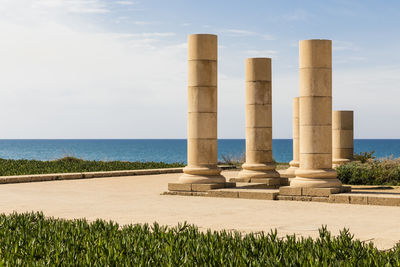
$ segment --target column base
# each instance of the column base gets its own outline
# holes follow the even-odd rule
[[[220,174],[221,173],[221,169],[217,167],[192,167],[186,166],[183,170],[184,174],[180,177],[178,181],[179,183],[188,184],[208,184],[219,183],[217,184],[225,183],[226,181],[225,177]]]
[[[351,160],[349,159],[333,159],[332,162],[332,166],[333,168],[337,168],[338,166],[346,164],[351,162]]]
[[[281,177],[288,178],[294,178],[295,176],[295,172],[298,168],[299,170],[299,161],[295,161],[293,160],[289,162],[290,167],[288,169],[280,171]]]
[[[281,177],[290,178],[294,178],[295,176],[295,171],[299,168],[297,167],[289,167],[288,169],[280,171]]]
[[[315,170],[303,169],[299,169],[295,171],[296,177],[290,180],[290,187],[294,187],[327,188],[337,188],[342,186],[341,181],[337,177],[337,172],[333,169],[323,169]]]
[[[300,164],[300,162],[298,161],[293,160],[289,162],[290,167],[297,168],[299,168]]]
[[[246,182],[261,183],[265,183],[272,186],[278,186],[282,184],[287,183],[287,179],[281,179],[280,175],[275,169],[275,164],[271,163],[272,164],[252,164],[244,163],[242,166],[243,170],[239,172],[238,176],[235,180],[238,182]]]
[[[290,178],[294,178],[295,176],[295,172],[299,167],[299,162],[297,161],[293,161],[293,160],[289,162],[290,167],[288,169],[281,171],[281,177]]]

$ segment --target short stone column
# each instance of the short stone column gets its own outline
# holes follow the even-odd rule
[[[332,122],[332,135],[333,167],[336,167],[340,165],[345,164],[349,162],[353,159],[354,149],[354,145],[353,128],[354,130],[353,121],[353,111],[333,111]]]
[[[272,154],[272,106],[271,73],[271,58],[247,58],[245,62],[246,104],[246,161],[242,166],[243,170],[239,174],[239,179],[236,181],[259,182],[266,183],[272,186],[280,184],[280,175],[275,169],[275,165]]]
[[[300,106],[300,167],[295,172],[296,177],[290,181],[290,187],[311,187],[324,188],[341,187],[341,183],[337,178],[337,173],[332,167],[332,44],[331,40],[302,40],[299,45],[299,54]]]
[[[289,162],[290,167],[285,171],[284,175],[287,177],[292,178],[290,177],[295,177],[295,172],[299,167],[300,162],[299,149],[299,118],[299,97],[295,97],[297,98],[293,98],[293,130],[292,128],[293,136],[293,160]]]
[[[217,167],[217,36],[209,34],[194,34],[188,36],[188,107],[187,166],[183,169],[184,174],[180,177],[179,182],[189,184],[198,184],[225,183],[225,178],[220,175],[221,169]]]

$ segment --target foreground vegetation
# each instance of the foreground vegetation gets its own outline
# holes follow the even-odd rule
[[[365,163],[359,162],[352,162],[348,164],[341,166],[337,168],[338,177],[344,184],[361,185],[400,185],[400,158],[394,159],[391,158],[379,159],[370,158],[370,159],[363,161]]]
[[[0,176],[13,175],[38,174],[58,173],[81,172],[104,171],[129,170],[145,169],[164,168],[181,167],[185,165],[182,163],[176,163],[152,162],[137,162],[115,161],[96,161],[84,160],[72,157],[66,157],[52,161],[26,160],[22,160],[0,159]]]
[[[350,233],[344,229],[338,237],[332,237],[324,227],[320,231],[320,236],[315,240],[308,238],[297,238],[291,235],[283,239],[277,237],[276,231],[268,234],[261,233],[244,235],[225,231],[201,233],[196,227],[184,224],[173,228],[168,228],[157,225],[136,225],[120,226],[116,223],[99,220],[92,223],[82,220],[73,221],[49,218],[45,218],[42,213],[33,213],[0,215],[0,264],[12,266],[52,265],[63,266],[119,266],[123,265],[160,266],[311,266],[400,266],[400,243],[393,249],[386,251],[379,251],[371,244],[366,244],[354,239]]]

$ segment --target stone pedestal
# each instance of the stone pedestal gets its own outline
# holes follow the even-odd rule
[[[187,159],[188,165],[183,169],[184,174],[179,178],[179,183],[194,184],[202,184],[225,183],[225,178],[220,175],[221,171],[217,166],[217,36],[208,34],[194,34],[188,36],[188,123],[187,150],[188,154]]]
[[[275,165],[272,154],[272,113],[271,80],[271,58],[247,58],[245,64],[246,101],[246,161],[242,166],[243,170],[239,174],[239,181],[256,182],[267,183],[272,186],[280,184],[280,175],[275,169]]]
[[[333,111],[332,122],[332,136],[333,166],[334,168],[340,165],[350,162],[353,158],[354,151],[353,122],[353,111]]]
[[[293,135],[293,160],[289,162],[290,167],[286,170],[284,174],[285,176],[290,178],[295,177],[295,172],[299,167],[300,162],[299,149],[299,141],[300,143],[299,136],[299,97],[297,97],[293,99],[293,131],[292,129]]]
[[[300,60],[299,58],[300,100],[300,167],[295,172],[296,177],[290,181],[290,187],[305,187],[330,188],[341,187],[341,183],[337,178],[337,173],[332,167],[332,42],[329,40],[302,40],[299,46]]]

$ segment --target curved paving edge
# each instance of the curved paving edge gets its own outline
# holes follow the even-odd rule
[[[183,168],[165,168],[161,169],[153,169],[131,170],[109,171],[92,172],[72,173],[65,173],[43,174],[28,175],[6,176],[0,176],[0,184],[21,183],[60,180],[85,179],[107,177],[129,176],[144,175],[166,174],[173,173],[182,173]]]

